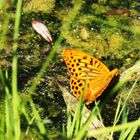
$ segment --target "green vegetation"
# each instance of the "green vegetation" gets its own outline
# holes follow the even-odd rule
[[[5,1],[0,1],[0,96],[0,139],[14,140],[25,139],[45,140],[48,139],[74,139],[78,140],[85,139],[89,137],[102,137],[109,134],[110,139],[113,137],[123,140],[139,139],[140,113],[140,87],[138,86],[140,82],[139,78],[140,72],[140,47],[140,43],[139,39],[140,35],[140,21],[137,19],[138,13],[139,2],[127,0],[123,1],[118,0],[114,0],[110,2],[105,0],[98,0],[94,2],[78,0],[72,1],[61,0],[58,2],[54,0],[40,0],[37,4],[35,0],[28,1],[16,0],[9,0]],[[62,60],[62,51],[67,48],[70,48],[82,50],[89,53],[104,62],[109,68],[115,67],[119,67],[120,78],[118,82],[112,90],[108,94],[108,96],[99,102],[95,103],[96,105],[91,111],[90,115],[84,123],[82,122],[84,111],[84,105],[81,99],[77,104],[76,112],[72,115],[70,108],[71,104],[67,104],[67,110],[58,85],[59,82],[66,90],[69,85],[69,79],[67,75],[66,68]],[[45,42],[41,36],[34,31],[31,25],[32,19],[37,19],[42,21],[46,25],[51,33],[54,41],[53,45]],[[95,116],[99,117],[107,127],[97,129],[92,132],[86,130]],[[119,11],[110,11],[113,9],[122,9]],[[115,98],[110,98],[115,94],[117,94]]]

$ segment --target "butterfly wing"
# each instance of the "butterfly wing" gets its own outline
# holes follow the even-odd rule
[[[91,103],[98,97],[101,95],[111,81],[114,76],[118,73],[118,69],[117,68],[113,70],[108,74],[103,76],[105,77],[103,78],[95,79],[91,79],[88,84],[89,84],[88,88],[87,88],[85,96],[89,96],[84,98],[87,99],[89,99],[85,101],[87,105]]]
[[[84,99],[87,105],[88,104],[95,100],[97,97],[101,95],[101,94],[108,85],[113,77],[115,76],[118,71],[118,69],[114,69],[114,70],[110,72],[110,70],[101,62],[97,59],[85,53],[78,50],[74,50],[68,49],[63,52],[63,57],[68,68],[70,75],[70,83],[71,89],[75,97],[79,99],[83,93],[85,88]]]
[[[91,79],[101,77],[106,73],[106,74],[110,72],[108,68],[101,62],[97,59],[85,53],[78,50],[74,50],[68,49],[64,51],[63,56],[63,57],[68,68],[68,70],[71,76],[78,79]]]
[[[84,103],[85,101],[87,105],[91,103],[98,97],[99,97],[106,88],[114,76],[118,73],[118,69],[115,69],[112,71],[107,75],[104,75],[104,78],[88,79],[87,80],[83,79],[76,79],[73,77],[70,78],[70,82],[71,90],[74,96],[78,99],[82,96],[83,92],[84,94]]]
[[[85,80],[81,79],[77,79],[73,77],[71,77],[70,80],[70,84],[71,90],[74,96],[77,96],[75,97],[79,99],[81,96],[84,90],[85,85],[85,83],[86,85]]]

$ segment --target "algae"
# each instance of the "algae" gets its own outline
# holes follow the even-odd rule
[[[61,33],[64,39],[53,60],[47,69],[45,74],[42,78],[32,96],[38,110],[41,116],[45,120],[46,115],[50,119],[51,123],[47,123],[46,126],[49,130],[48,135],[50,135],[50,139],[56,139],[61,136],[62,123],[66,124],[66,106],[63,99],[57,84],[59,82],[69,88],[69,77],[66,71],[67,71],[61,55],[63,50],[67,48],[70,48],[82,50],[90,54],[103,61],[111,69],[118,67],[120,73],[133,65],[136,61],[140,59],[140,43],[139,39],[140,35],[140,20],[137,19],[139,2],[134,1],[130,4],[125,5],[127,1],[123,2],[115,0],[108,2],[107,1],[101,2],[97,2],[83,1],[83,4],[79,12],[73,21],[69,29],[61,25],[67,21],[67,16],[75,1],[68,1],[62,0],[58,1],[50,0],[42,0],[38,1],[32,0],[30,1],[26,0],[23,4],[23,11],[21,21],[18,51],[19,71],[18,76],[19,84],[19,88],[22,100],[28,100],[28,89],[33,82],[34,82],[39,70],[50,51],[53,46],[41,38],[41,36],[36,33],[31,26],[32,18],[41,20],[47,26],[51,33],[54,41],[55,42],[60,34]],[[1,44],[0,49],[0,65],[3,70],[7,70],[10,77],[11,73],[11,65],[13,54],[12,50],[13,36],[14,17],[13,15],[15,6],[11,5],[11,12],[10,23],[8,27],[8,31],[4,40]],[[138,109],[140,101],[139,98],[140,89],[138,84],[129,100],[129,104],[128,108],[130,108],[133,115],[134,115],[133,111]],[[114,111],[116,108],[117,99],[112,99],[113,105],[107,104],[103,112],[106,116],[104,116],[105,124],[110,125],[112,120]],[[105,15],[106,11],[116,8],[126,8],[130,11],[130,15]],[[31,139],[37,137],[32,136],[37,133],[37,131],[34,124],[32,124],[30,133],[22,139]],[[127,93],[135,79],[133,76],[130,81],[120,93],[127,94]],[[5,14],[3,10],[0,19],[0,31],[1,33]],[[22,123],[24,127],[22,128],[23,136],[27,126],[24,121]],[[44,139],[43,136],[38,135],[37,139]],[[1,102],[0,109],[3,113],[2,105],[5,103]],[[30,108],[27,104],[27,109],[29,109],[29,113],[31,118]],[[133,117],[136,119],[139,115]],[[43,53],[45,49],[47,53]],[[0,89],[2,93],[4,89]]]

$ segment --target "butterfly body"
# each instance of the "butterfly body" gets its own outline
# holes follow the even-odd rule
[[[114,76],[117,74],[118,70],[117,68],[111,71],[105,66],[102,62],[88,54],[85,53],[78,50],[77,50],[68,49],[63,52],[63,57],[66,64],[67,65],[70,76],[70,85],[74,96],[79,99],[84,92],[84,101],[88,104],[92,103],[98,96],[100,96],[105,89],[108,85]]]

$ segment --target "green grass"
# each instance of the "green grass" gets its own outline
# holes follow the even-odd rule
[[[35,128],[44,139],[48,139],[48,130],[44,124],[51,122],[47,119],[41,118],[41,117],[33,100],[31,95],[32,95],[45,72],[54,57],[57,50],[61,45],[62,42],[65,37],[63,36],[69,32],[61,33],[66,30],[70,30],[70,27],[81,8],[83,4],[81,0],[77,0],[74,5],[74,7],[70,10],[69,14],[66,19],[61,28],[61,32],[58,38],[55,42],[50,52],[36,76],[32,85],[28,88],[26,101],[21,99],[20,92],[18,86],[18,75],[21,73],[18,70],[18,59],[17,52],[19,44],[18,43],[19,32],[21,16],[22,8],[22,0],[18,0],[17,3],[15,17],[14,26],[13,41],[12,48],[13,52],[12,65],[12,71],[11,78],[8,74],[7,70],[3,70],[0,66],[0,77],[2,86],[4,102],[3,111],[0,112],[4,113],[0,115],[0,138],[1,140],[5,139],[10,140],[12,139],[17,140],[21,139],[22,128],[21,123],[21,116],[24,116],[27,122],[26,130],[24,135],[29,135],[32,124],[36,124],[36,128]],[[103,107],[106,103],[110,97],[108,96],[102,103],[97,102],[95,107],[92,110],[87,120],[83,123],[84,105],[81,98],[77,105],[76,111],[73,115],[70,108],[70,104],[67,105],[67,123],[66,127],[67,128],[63,127],[63,133],[64,138],[78,140],[85,139],[88,137],[93,137],[106,135],[110,134],[110,140],[115,132],[121,132],[120,135],[119,140],[123,140],[126,139],[131,140],[140,125],[140,118],[136,120],[131,122],[127,122],[129,112],[126,107],[128,100],[134,89],[139,79],[139,76],[133,84],[124,101],[120,96],[114,119],[113,126],[101,128],[97,129],[92,132],[87,130],[95,116],[99,116],[100,120],[103,120],[100,113]],[[135,65],[125,71],[125,74],[121,78],[118,83],[111,92],[110,96],[111,96],[127,82],[133,74],[139,71],[140,65],[140,60]],[[4,42],[6,38],[7,33],[10,20],[10,15],[11,13],[7,11],[7,14],[4,21],[2,25],[3,29],[0,35],[0,45],[4,47]],[[109,22],[104,22],[96,18],[96,21],[101,22],[104,24],[113,25]],[[30,113],[28,112],[27,103],[31,110]],[[118,121],[122,118],[122,123],[118,125]],[[123,101],[123,107],[121,105]],[[117,26],[116,24],[112,26]],[[128,28],[124,28],[128,30]]]

